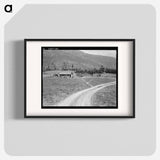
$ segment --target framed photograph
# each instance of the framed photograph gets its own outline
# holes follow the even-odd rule
[[[100,117],[113,118],[135,118],[135,40],[133,39],[24,39],[25,67],[25,117],[27,118],[31,117],[36,118],[73,117],[102,118]]]

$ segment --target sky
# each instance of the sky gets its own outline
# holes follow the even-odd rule
[[[116,50],[80,50],[82,51],[89,54],[95,55],[99,55],[112,57],[116,58]]]

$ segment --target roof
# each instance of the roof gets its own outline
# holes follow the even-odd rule
[[[72,71],[61,71],[63,72],[59,72],[59,74],[72,74],[74,72]]]

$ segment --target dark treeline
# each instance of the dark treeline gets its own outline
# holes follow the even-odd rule
[[[102,65],[98,68],[92,68],[88,69],[78,68],[73,65],[74,64],[69,65],[69,64],[65,62],[60,66],[62,67],[57,67],[52,61],[51,65],[47,66],[43,66],[43,71],[59,70],[68,71],[66,70],[71,70],[75,72],[76,73],[81,74],[85,74],[85,73],[93,75],[94,74],[110,73],[116,73],[116,69],[113,69],[105,67]]]
[[[108,73],[115,73],[116,75],[116,69],[105,68],[101,69],[103,68],[96,69],[98,68],[88,69],[81,69],[79,68],[75,70],[76,73],[85,74],[85,73],[93,75],[93,74],[97,74]]]

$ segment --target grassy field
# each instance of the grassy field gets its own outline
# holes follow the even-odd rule
[[[50,77],[43,77],[43,106],[50,106],[54,105],[70,95],[74,93],[84,89],[88,88],[90,87],[79,78],[68,78]]]
[[[106,87],[103,89],[97,92],[92,98],[92,105],[95,106],[116,106],[116,85],[111,85],[113,86]]]
[[[91,76],[80,78],[82,77],[67,78],[57,77],[53,76],[54,72],[46,72],[43,76],[43,106],[51,106],[55,105],[66,98],[70,95],[77,92],[88,88],[93,86],[109,82],[114,81],[115,81],[115,75],[111,75],[111,74],[106,77],[91,77]],[[98,92],[93,98],[94,99],[93,104],[94,105],[102,106],[103,105],[111,105],[111,101],[115,106],[114,98],[116,97],[115,93],[116,89],[113,87],[107,87],[107,88],[103,90]],[[109,92],[108,90],[109,88]],[[106,102],[107,100],[107,104]]]
[[[83,78],[84,80],[93,86],[94,86],[105,83],[111,82],[117,80],[115,78],[103,77],[87,77]]]

